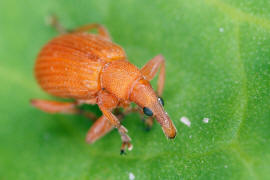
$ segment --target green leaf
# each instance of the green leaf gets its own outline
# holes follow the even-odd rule
[[[138,179],[269,179],[270,161],[270,17],[270,0],[251,1],[247,0],[183,0],[165,1],[123,0],[77,1],[65,0],[31,1],[1,0],[0,5],[0,155],[0,179],[128,179],[131,172]],[[164,93],[165,107],[178,130],[175,140],[167,140],[157,122],[149,133],[145,131],[138,114],[130,114],[123,122],[128,129],[135,148],[125,156],[119,156],[120,139],[118,134],[115,130],[91,146],[84,142],[85,135],[92,122],[78,115],[50,115],[35,109],[29,105],[29,98],[53,99],[38,87],[33,75],[33,66],[38,52],[46,42],[58,34],[54,29],[45,24],[45,20],[51,13],[55,13],[65,27],[72,28],[92,22],[102,23],[108,28],[115,42],[122,46],[126,51],[130,61],[140,67],[157,54],[161,53],[165,56],[167,65],[166,84]],[[180,121],[180,117],[187,117],[191,123],[190,128]],[[90,107],[94,112],[99,113],[96,107]],[[208,123],[203,122],[203,118],[210,118]]]

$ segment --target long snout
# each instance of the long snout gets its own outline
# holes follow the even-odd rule
[[[171,139],[175,138],[177,130],[176,129],[173,123],[164,109],[162,103],[160,103],[157,96],[151,86],[149,82],[145,80],[141,80],[141,81],[136,82],[130,95],[130,101],[134,102],[139,106],[142,108],[146,108],[152,113],[149,113],[149,116],[153,114],[156,119],[161,126],[165,135],[169,138]]]
[[[171,139],[175,138],[177,131],[173,123],[169,117],[167,113],[168,112],[165,112],[162,106],[159,106],[154,109],[156,109],[155,116],[157,121],[158,121],[162,128],[164,133],[167,137]]]

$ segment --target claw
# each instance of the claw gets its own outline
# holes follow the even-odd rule
[[[126,154],[125,150],[121,149],[120,151],[120,155],[126,155]]]
[[[133,145],[129,142],[128,141],[127,146],[129,151],[131,151],[133,149]]]
[[[146,125],[145,129],[148,133],[150,131],[152,127],[148,125]]]
[[[127,142],[123,142],[120,150],[120,155],[126,154],[126,150],[125,152],[126,146],[127,148],[130,152],[133,148],[133,146],[129,141]]]
[[[127,129],[123,126],[120,126],[120,128],[118,130],[121,136],[122,143],[121,147],[120,152],[121,155],[125,153],[125,151],[126,147],[129,151],[131,151],[133,147],[131,143],[130,144],[131,138],[125,133],[127,133]]]

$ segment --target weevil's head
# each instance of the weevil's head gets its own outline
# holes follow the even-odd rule
[[[147,80],[143,79],[136,81],[131,92],[130,97],[129,96],[130,101],[134,102],[143,109],[144,114],[148,116],[154,116],[161,126],[165,135],[169,138],[172,139],[176,136],[176,129],[173,123],[170,119],[166,111],[163,109],[164,103],[163,99],[157,96],[150,84]]]

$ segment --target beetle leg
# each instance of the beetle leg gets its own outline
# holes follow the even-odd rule
[[[154,121],[155,120],[151,117],[147,117],[144,122],[146,127],[145,126],[146,131],[148,131],[152,128]]]
[[[141,70],[142,73],[146,80],[151,81],[154,77],[158,71],[159,67],[160,69],[158,80],[157,94],[161,97],[163,92],[163,89],[165,81],[165,60],[163,56],[161,55],[157,55],[146,64],[144,66]],[[150,130],[154,122],[154,121],[153,117],[149,117],[144,121],[146,126],[146,130]]]
[[[122,143],[121,150],[121,154],[123,154],[125,150],[125,146],[126,147],[130,150],[132,150],[132,144],[130,143],[131,139],[127,134],[128,131],[127,130],[120,122],[115,115],[112,114],[109,110],[105,108],[101,105],[99,105],[100,109],[103,113],[104,117],[105,115],[107,119],[108,117],[109,122],[116,128],[117,128],[119,133],[121,137]]]
[[[43,111],[50,113],[61,113],[70,114],[74,114],[78,113],[78,109],[76,108],[76,104],[73,102],[60,102],[48,100],[33,99],[30,101],[33,106]]]
[[[111,40],[111,38],[108,31],[104,26],[100,24],[95,23],[93,24],[88,24],[75,29],[70,32],[86,32],[93,29],[97,29],[98,30],[98,34],[103,37],[109,40]]]
[[[49,113],[53,113],[72,114],[81,114],[88,118],[92,120],[96,120],[97,119],[95,114],[93,113],[81,110],[76,106],[79,105],[75,102],[60,102],[48,100],[32,99],[30,102],[33,106],[45,112]]]
[[[105,135],[111,131],[114,127],[106,117],[107,116],[102,115],[99,119],[97,119],[93,125],[91,127],[87,133],[86,138],[86,142],[89,143],[93,143],[104,136]],[[121,121],[123,119],[126,114],[122,112],[117,108],[115,109],[116,117]]]
[[[60,34],[62,34],[70,32],[86,32],[92,29],[96,29],[98,30],[98,34],[103,37],[109,40],[111,40],[111,38],[108,31],[103,25],[95,23],[91,24],[84,25],[80,27],[73,30],[68,30],[62,26],[58,19],[56,15],[50,15],[48,19],[49,24],[55,28]]]
[[[122,155],[125,151],[126,146],[130,151],[132,148],[132,144],[130,143],[131,139],[127,134],[127,129],[122,125],[121,124],[119,120],[111,111],[111,110],[117,106],[119,102],[117,98],[105,91],[101,91],[98,96],[98,101],[97,103],[99,107],[103,114],[115,128],[117,128],[122,140],[121,153]]]
[[[158,96],[160,96],[162,95],[165,79],[165,60],[163,56],[161,55],[157,55],[146,64],[144,66],[141,70],[142,73],[146,80],[150,81],[154,78],[155,74],[159,71],[158,70],[160,66],[160,69],[158,81],[158,86],[157,90]]]
[[[86,138],[86,142],[89,143],[94,143],[94,142],[102,137],[113,129],[113,126],[107,118],[103,115],[96,121],[95,122],[91,127],[87,133]]]
[[[58,19],[56,15],[52,14],[54,15],[50,15],[48,18],[48,24],[52,26],[61,34],[67,33],[69,31],[65,29],[61,24]]]

